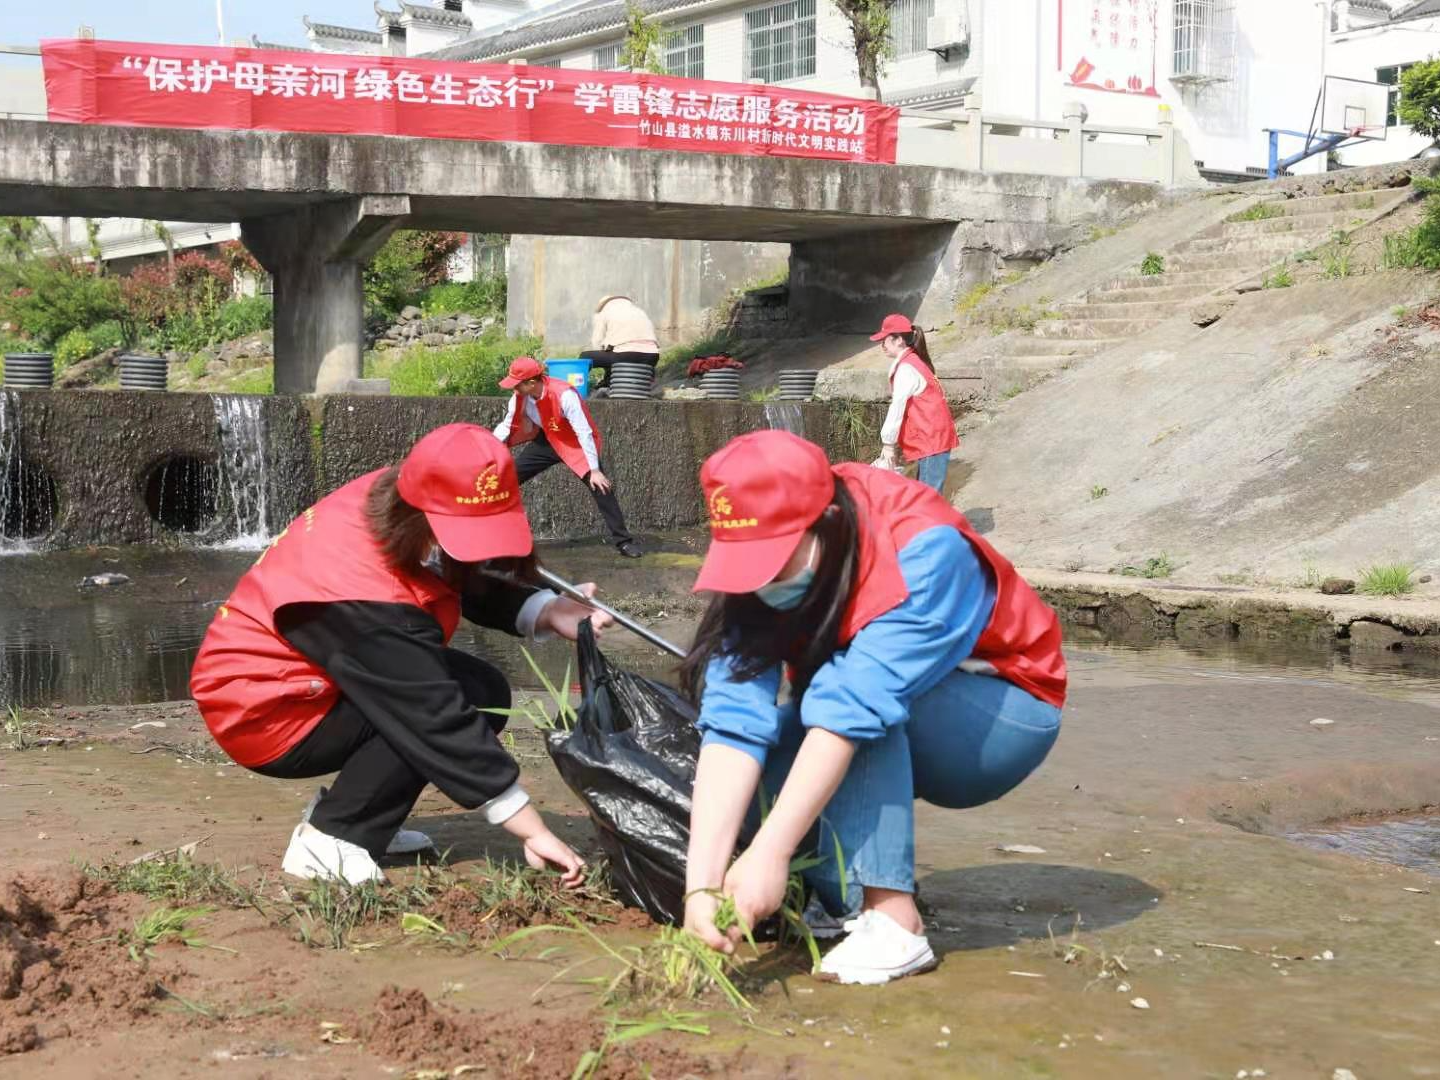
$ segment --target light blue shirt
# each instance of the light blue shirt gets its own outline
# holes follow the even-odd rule
[[[867,624],[845,649],[838,650],[816,673],[801,702],[800,717],[805,727],[818,727],[855,741],[879,739],[891,727],[907,722],[911,704],[969,657],[991,617],[995,600],[995,585],[967,540],[951,526],[936,526],[917,535],[899,552],[899,567],[910,594],[902,604]],[[783,673],[780,664],[747,683],[735,680],[730,656],[716,655],[708,665],[699,721],[704,744],[719,743],[744,751],[763,764],[767,753],[780,739],[778,696]]]

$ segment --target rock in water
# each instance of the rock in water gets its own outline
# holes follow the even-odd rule
[[[80,582],[79,588],[96,587],[111,587],[130,583],[131,579],[126,574],[115,572],[107,572],[88,576]]]
[[[1320,591],[1326,595],[1345,595],[1354,594],[1356,587],[1356,583],[1353,579],[1330,578],[1321,583]]]

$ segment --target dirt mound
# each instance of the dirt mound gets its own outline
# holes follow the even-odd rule
[[[604,1040],[604,1026],[572,1017],[543,1018],[519,1013],[469,1014],[431,1003],[421,990],[390,986],[380,993],[370,1014],[356,1024],[369,1053],[412,1067],[453,1068],[464,1064],[483,1065],[504,1077],[539,1080],[570,1075],[585,1052],[600,1048]],[[718,1074],[711,1063],[652,1039],[618,1046],[608,1050],[596,1075],[612,1080],[636,1080],[650,1076],[656,1080]]]
[[[125,903],[105,885],[76,872],[37,875],[17,873],[0,881],[0,1055],[30,1051],[48,1039],[70,1035],[72,1024],[89,1029],[109,1019],[132,1019],[142,1014],[161,993],[158,972],[138,966],[112,936]]]

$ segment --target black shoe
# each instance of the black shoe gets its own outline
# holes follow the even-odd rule
[[[617,546],[617,551],[622,557],[629,558],[641,558],[644,553],[637,543],[633,540],[623,542]]]

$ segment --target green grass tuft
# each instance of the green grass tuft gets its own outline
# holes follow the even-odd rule
[[[1415,571],[1411,564],[1396,563],[1374,565],[1364,571],[1357,585],[1357,592],[1374,596],[1399,596],[1413,592],[1415,587],[1414,577]]]

